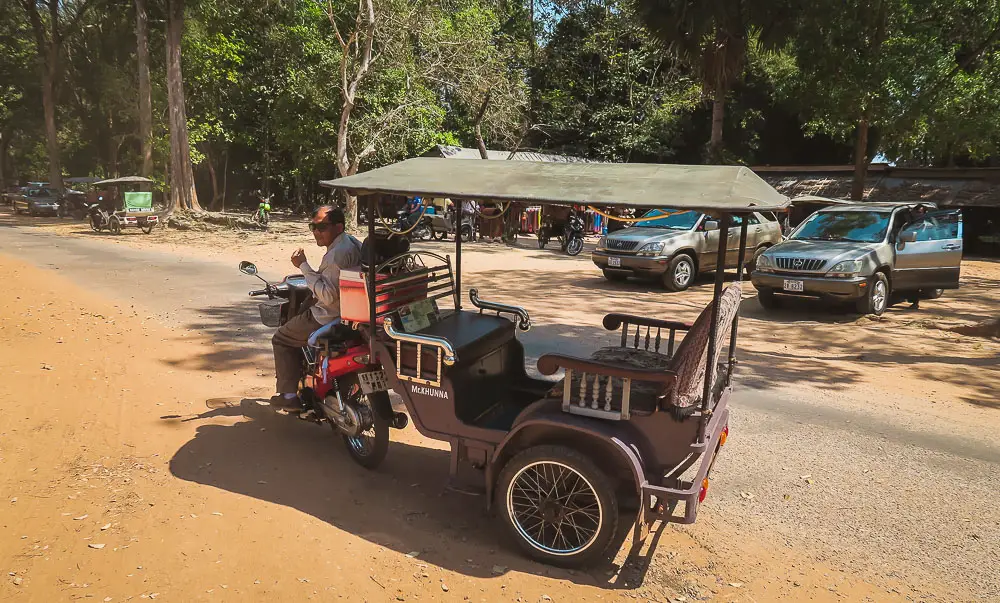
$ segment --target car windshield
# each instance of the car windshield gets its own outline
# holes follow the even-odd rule
[[[889,224],[890,214],[884,212],[862,211],[842,211],[838,212],[820,212],[815,214],[799,227],[789,238],[799,240],[816,240],[870,243],[878,242],[884,239]]]
[[[701,212],[691,211],[681,211],[670,209],[656,209],[646,213],[642,218],[654,218],[657,216],[664,216],[656,219],[643,220],[635,224],[636,227],[642,227],[659,228],[679,230],[690,230],[696,225],[701,215]]]

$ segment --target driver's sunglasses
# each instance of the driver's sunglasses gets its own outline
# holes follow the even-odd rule
[[[318,231],[326,231],[333,225],[328,222],[314,223],[310,222],[309,225],[309,230],[313,232]]]

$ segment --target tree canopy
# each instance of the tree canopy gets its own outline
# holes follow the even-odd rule
[[[908,165],[996,165],[1000,139],[1000,0],[817,0],[808,3],[729,0],[707,4],[672,0],[266,0],[141,0],[113,3],[100,0],[0,0],[0,182],[53,179],[53,169],[66,176],[111,176],[148,172],[164,191],[172,172],[168,99],[168,4],[183,11],[180,45],[189,158],[200,204],[215,209],[254,202],[253,193],[274,194],[274,205],[304,208],[325,194],[316,182],[421,154],[436,143],[505,150],[528,149],[620,162],[855,163],[860,171],[877,154]],[[146,26],[149,104],[142,102],[141,28]]]

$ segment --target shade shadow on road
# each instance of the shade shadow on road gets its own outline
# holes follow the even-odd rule
[[[196,417],[164,416],[162,421],[186,421],[229,415],[248,419],[231,425],[204,424],[198,427],[195,437],[178,450],[169,463],[171,474],[181,479],[299,510],[344,531],[402,554],[417,553],[420,561],[472,577],[492,578],[511,570],[605,588],[633,588],[641,583],[642,565],[629,562],[626,580],[613,579],[618,569],[609,562],[586,571],[564,570],[536,563],[521,556],[505,538],[496,521],[486,514],[484,497],[447,489],[450,452],[392,441],[385,463],[375,471],[364,470],[349,459],[341,437],[328,429],[275,411],[247,398],[232,406],[211,409]],[[619,542],[626,537],[629,526],[620,527]],[[628,524],[628,515],[623,515],[622,522]]]

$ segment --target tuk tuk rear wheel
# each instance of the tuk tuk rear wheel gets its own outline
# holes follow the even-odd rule
[[[374,469],[380,465],[385,458],[388,451],[389,437],[389,424],[378,411],[378,405],[390,404],[388,392],[380,392],[368,395],[361,394],[357,404],[363,407],[364,414],[370,414],[371,426],[358,436],[342,435],[346,449],[353,460],[360,465],[368,469]],[[377,400],[381,396],[385,396],[384,400]],[[336,432],[336,425],[330,424]],[[345,383],[353,383],[348,378]],[[347,393],[342,390],[341,395]]]
[[[576,568],[600,561],[604,556],[616,532],[619,518],[618,501],[613,483],[602,470],[587,457],[575,449],[556,445],[540,445],[525,449],[510,459],[501,472],[496,490],[497,506],[504,529],[526,555],[541,562],[561,567]]]
[[[109,226],[109,230],[116,235],[120,234],[122,229],[121,224],[117,217],[113,217],[110,222]]]
[[[102,231],[102,226],[97,221],[93,215],[89,215],[89,223],[93,231],[98,232]]]
[[[151,233],[153,229],[153,224],[149,223],[147,223],[147,224],[140,227],[142,232],[147,235]]]

